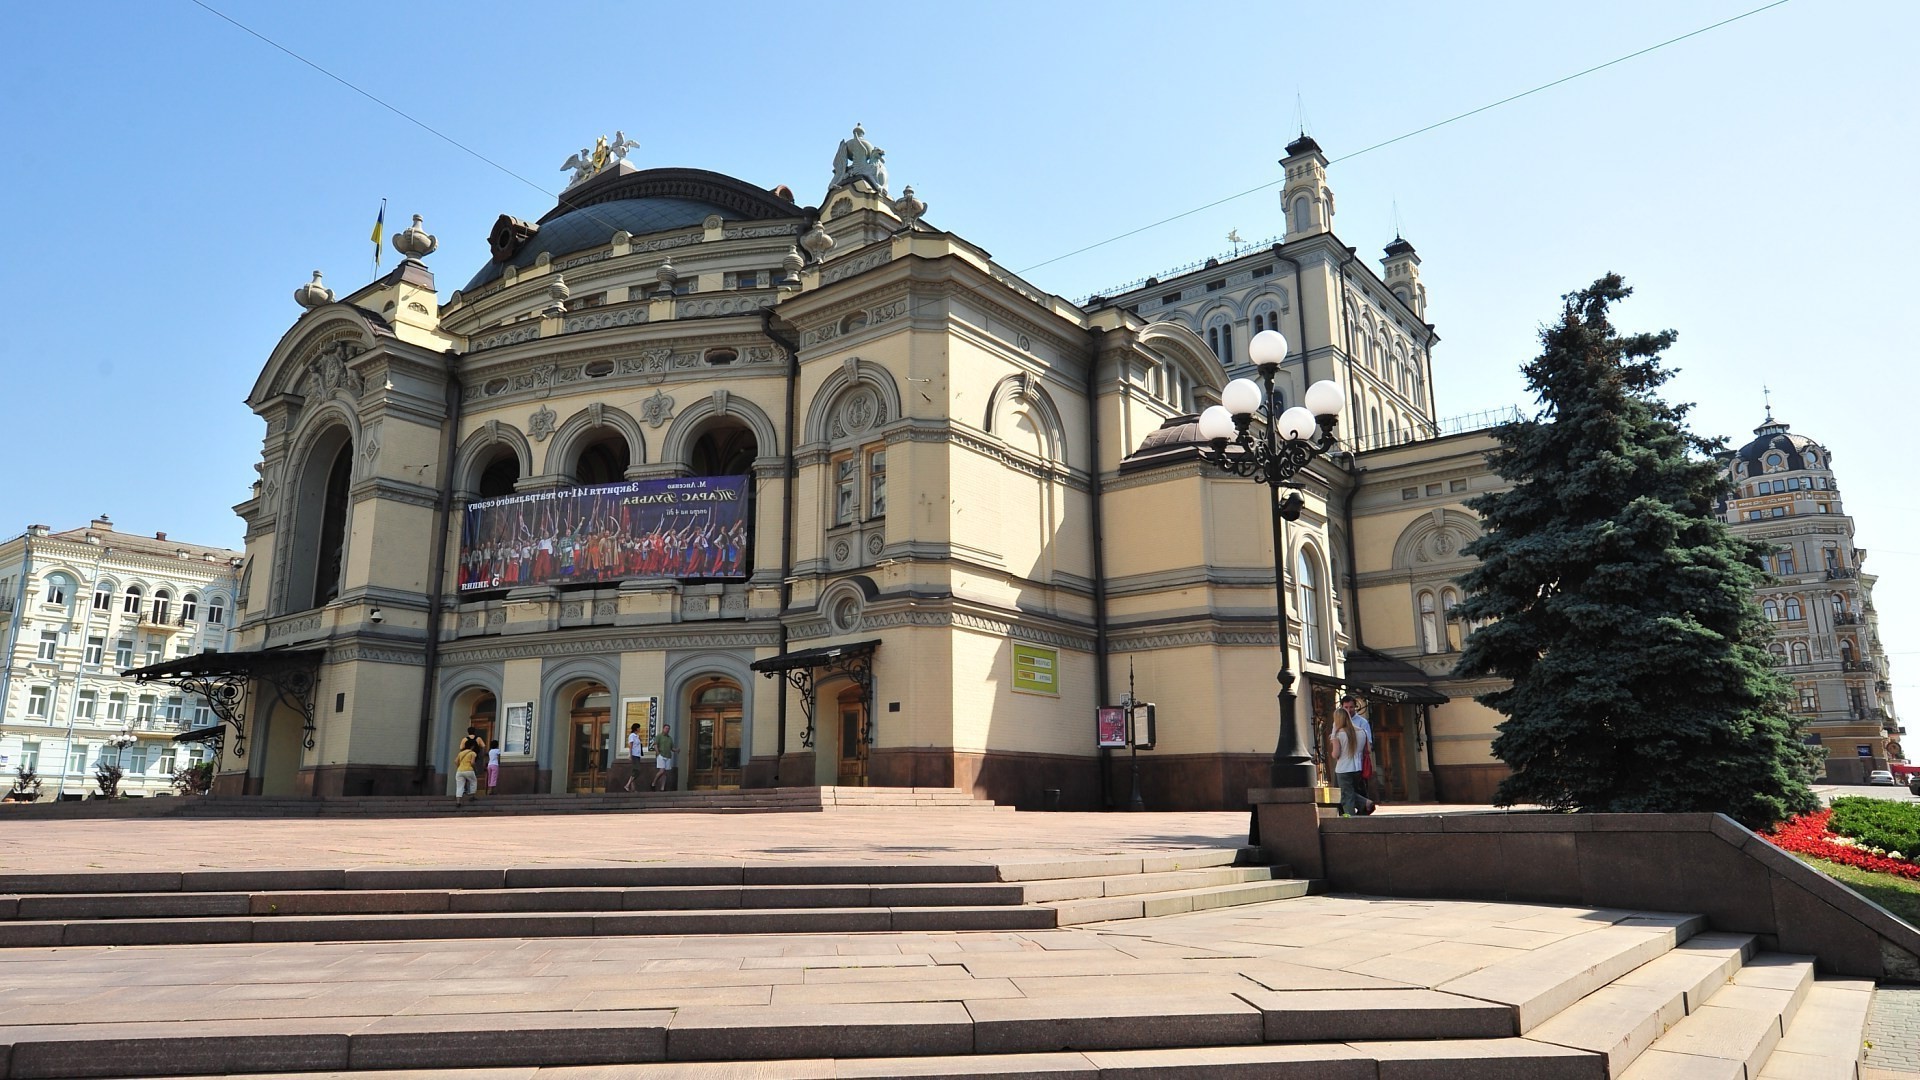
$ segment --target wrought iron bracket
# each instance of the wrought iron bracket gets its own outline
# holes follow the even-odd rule
[[[248,705],[254,679],[272,688],[275,702],[287,705],[303,717],[302,745],[311,751],[316,745],[317,722],[314,695],[317,685],[317,659],[309,655],[283,656],[268,653],[248,655],[247,662],[225,670],[139,671],[131,673],[137,684],[163,683],[204,698],[217,718],[234,730],[233,749],[236,757],[245,758],[249,738]],[[219,759],[225,738],[214,738],[215,760]]]

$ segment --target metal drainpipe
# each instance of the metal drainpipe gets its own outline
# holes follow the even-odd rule
[[[783,505],[781,551],[781,602],[777,620],[778,652],[783,655],[788,651],[789,633],[785,617],[792,604],[792,579],[794,504],[797,395],[800,347],[796,340],[776,332],[773,325],[775,314],[771,308],[763,310],[763,334],[786,350],[789,356],[785,419],[786,450],[783,483]],[[788,716],[787,684],[783,674],[778,680],[776,754],[774,779],[776,788],[780,783],[780,762],[785,753]]]
[[[27,584],[32,574],[33,558],[33,534],[30,528],[22,537],[23,547],[23,561],[19,584],[14,597],[15,602],[6,638],[5,653],[0,655],[0,710],[4,710],[10,694],[15,650],[17,646],[21,625],[25,618]]]
[[[429,776],[429,744],[433,719],[442,618],[444,611],[444,589],[445,559],[451,523],[450,516],[458,442],[458,431],[463,401],[463,389],[457,368],[460,353],[449,348],[446,353],[446,385],[447,429],[445,463],[435,510],[435,545],[430,562],[428,626],[426,632],[424,670],[414,787],[419,794],[428,794],[426,787]]]
[[[1302,294],[1302,273],[1300,264],[1297,260],[1280,252],[1282,245],[1276,244],[1273,249],[1277,259],[1288,263],[1293,270],[1294,292],[1294,307],[1299,336],[1298,340],[1302,364],[1302,391],[1311,384],[1310,373],[1310,359],[1306,343],[1304,316],[1304,300]]]
[[[1092,330],[1095,345],[1089,364],[1086,381],[1091,485],[1090,504],[1091,546],[1094,599],[1096,686],[1096,708],[1104,701],[1109,676],[1106,585],[1105,581],[1101,462],[1101,444],[1099,430],[1098,372],[1101,361],[1100,343],[1107,331],[1096,328]],[[1110,771],[1111,749],[1101,746],[1098,750],[1099,786],[1102,808],[1113,808]]]
[[[84,667],[85,636],[91,629],[94,611],[91,599],[92,592],[97,589],[101,569],[110,550],[103,544],[93,566],[91,578],[85,590],[88,602],[87,613],[81,629],[83,654],[82,663],[74,675],[73,698],[69,705],[69,714],[63,751],[70,757],[74,731],[76,726],[79,695],[81,690]],[[56,791],[56,802],[63,795],[67,772],[64,760],[60,781]],[[60,682],[57,671],[52,683],[53,693],[57,694]],[[76,583],[76,592],[81,591]]]

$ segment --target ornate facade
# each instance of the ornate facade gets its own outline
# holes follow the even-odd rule
[[[120,677],[123,670],[229,649],[242,553],[172,540],[163,532],[150,537],[119,533],[105,516],[84,528],[56,532],[38,525],[0,546],[0,617],[6,666],[0,673],[0,781],[12,782],[23,768],[39,775],[41,799],[80,798],[96,791],[95,769],[104,762],[122,768],[121,794],[139,796],[172,792],[172,772],[200,759],[200,744],[174,745],[175,735],[212,723],[208,701],[175,688],[135,685]]]
[[[1794,685],[1794,703],[1806,722],[1807,739],[1827,749],[1827,781],[1834,783],[1864,783],[1869,772],[1905,758],[1898,739],[1902,731],[1893,708],[1888,661],[1880,642],[1872,591],[1877,577],[1864,569],[1867,551],[1855,545],[1854,521],[1845,510],[1830,451],[1815,441],[1792,432],[1769,413],[1751,441],[1724,456],[1734,493],[1723,505],[1722,516],[1736,534],[1768,544],[1771,582],[1758,593],[1763,612],[1776,629],[1771,654]]]

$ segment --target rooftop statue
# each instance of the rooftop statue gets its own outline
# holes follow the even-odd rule
[[[573,171],[567,186],[572,187],[597,174],[617,162],[625,161],[627,153],[638,145],[637,141],[626,138],[623,131],[617,130],[611,142],[603,135],[598,137],[592,147],[584,147],[561,166],[561,171]]]
[[[851,137],[841,142],[835,154],[831,189],[849,185],[858,179],[865,179],[876,187],[882,194],[886,194],[886,171],[883,151],[864,139],[864,128],[856,123]]]

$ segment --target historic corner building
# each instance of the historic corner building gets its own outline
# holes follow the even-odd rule
[[[102,763],[121,767],[120,793],[131,796],[171,793],[173,772],[202,759],[204,745],[174,743],[178,735],[213,723],[209,701],[184,689],[137,684],[121,677],[124,670],[229,650],[243,553],[170,539],[164,531],[148,537],[118,531],[104,515],[82,528],[59,531],[37,524],[0,545],[0,762],[0,794],[8,790],[23,771],[38,774],[41,800],[82,798],[96,791],[96,770]]]
[[[818,209],[789,192],[695,169],[639,169],[613,155],[584,166],[556,206],[531,222],[506,212],[490,225],[491,259],[441,304],[420,219],[393,239],[401,265],[343,298],[315,280],[295,292],[304,311],[269,356],[247,400],[267,426],[257,484],[237,510],[248,526],[234,650],[162,663],[140,677],[203,686],[221,706],[219,791],[343,794],[446,791],[454,746],[469,726],[502,743],[504,792],[593,792],[625,783],[627,727],[672,728],[681,788],[850,784],[959,787],[1015,805],[1095,808],[1110,801],[1126,760],[1096,749],[1095,710],[1132,692],[1157,706],[1158,746],[1139,756],[1144,797],[1153,808],[1237,808],[1266,777],[1278,730],[1275,567],[1283,568],[1299,731],[1324,720],[1343,686],[1367,693],[1391,798],[1484,799],[1505,770],[1487,750],[1498,716],[1470,700],[1481,687],[1448,680],[1463,630],[1450,611],[1477,522],[1461,501],[1499,483],[1485,469],[1486,425],[1457,434],[1433,415],[1434,343],[1417,253],[1398,239],[1375,266],[1337,239],[1325,156],[1310,137],[1286,147],[1282,236],[1073,304],[1015,276],[960,236],[933,227],[912,187],[892,191],[883,154],[858,131],[838,146]],[[1268,489],[1202,463],[1194,418],[1247,363],[1249,338],[1277,328],[1292,345],[1277,381],[1288,404],[1321,378],[1346,389],[1345,452],[1318,459],[1300,478],[1306,507],[1275,553]]]
[[[1759,592],[1760,609],[1775,630],[1770,648],[1776,665],[1793,683],[1794,703],[1803,720],[1806,741],[1826,747],[1828,782],[1865,783],[1868,772],[1905,758],[1898,738],[1904,733],[1892,706],[1889,665],[1881,645],[1872,591],[1876,576],[1863,569],[1868,551],[1855,546],[1855,523],[1845,510],[1830,451],[1812,439],[1793,433],[1769,412],[1749,443],[1722,455],[1734,492],[1721,506],[1721,516],[1736,534],[1768,545],[1767,568],[1773,577]]]

